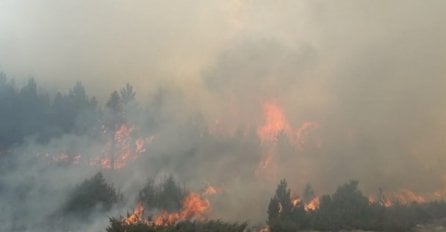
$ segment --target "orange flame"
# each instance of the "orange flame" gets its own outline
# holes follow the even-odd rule
[[[127,165],[128,161],[134,160],[141,154],[145,152],[147,145],[153,142],[156,136],[152,136],[145,138],[139,138],[134,140],[132,137],[132,132],[134,131],[134,127],[124,122],[113,134],[112,140],[107,143],[104,148],[103,155],[99,158],[94,159],[91,163],[91,165],[96,166],[100,166],[104,169],[113,169],[117,170],[122,168]]]
[[[191,193],[184,199],[183,204],[183,209],[178,212],[169,213],[166,211],[161,212],[160,214],[154,217],[153,224],[157,226],[163,226],[172,225],[182,220],[201,220],[205,218],[204,213],[209,209],[210,205],[209,201],[203,198],[199,195],[195,193]]]
[[[298,196],[294,196],[293,198],[292,196],[291,202],[293,207],[297,207],[301,202],[301,200]]]
[[[302,149],[306,141],[306,139],[309,135],[312,129],[315,129],[319,127],[319,123],[311,121],[306,121],[301,124],[301,125],[296,131],[294,140],[296,145],[299,149]]]
[[[206,199],[202,198],[199,194],[195,193],[190,193],[183,201],[183,207],[181,211],[175,212],[170,213],[164,210],[158,214],[154,216],[152,221],[147,220],[143,219],[144,210],[143,203],[139,202],[133,213],[126,218],[121,221],[126,224],[144,223],[151,226],[164,226],[173,225],[180,221],[185,220],[204,220],[206,217],[206,213],[210,207],[210,202]]]
[[[390,207],[396,204],[400,204],[404,205],[412,203],[424,203],[430,200],[438,199],[438,192],[435,192],[431,195],[424,195],[424,196],[407,189],[401,189],[396,192],[387,193],[384,197],[384,194],[378,198],[377,196],[373,195],[369,195],[368,198],[370,204],[379,204],[385,207]]]
[[[283,132],[287,137],[289,142],[293,144],[296,148],[301,149],[305,143],[305,140],[313,129],[320,126],[317,122],[308,121],[304,122],[301,126],[295,129],[291,126],[282,109],[278,104],[272,101],[266,101],[262,105],[264,116],[264,121],[262,125],[260,125],[257,131],[257,135],[261,143],[266,150],[256,169],[255,174],[258,175],[258,174],[274,167],[274,158],[277,151],[277,144],[280,136]],[[268,170],[270,172],[274,173],[274,170]]]
[[[142,203],[143,202],[138,202],[137,205],[133,211],[133,213],[126,218],[124,218],[123,223],[126,224],[134,224],[138,222],[142,222],[143,220],[144,211],[144,207]]]
[[[304,209],[305,207],[305,211],[310,212],[308,211],[313,211],[319,208],[320,202],[320,198],[317,196],[312,199],[306,204],[305,203]]]
[[[265,118],[264,124],[257,130],[257,134],[260,139],[262,143],[277,142],[280,133],[284,132],[291,136],[291,127],[284,114],[282,109],[278,105],[273,102],[265,102],[263,105],[263,109]]]
[[[153,143],[158,136],[154,135],[144,138],[138,138],[136,139],[132,138],[134,129],[134,127],[124,122],[117,130],[112,133],[112,137],[105,129],[104,132],[105,136],[108,140],[99,155],[93,157],[83,156],[79,154],[71,154],[66,151],[54,154],[45,153],[42,157],[50,162],[48,163],[53,163],[67,165],[75,165],[82,164],[92,166],[98,166],[104,169],[120,169],[127,165],[129,161],[135,160],[142,154],[147,151],[148,145]],[[37,156],[41,156],[39,153]]]

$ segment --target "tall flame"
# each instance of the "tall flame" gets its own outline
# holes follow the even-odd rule
[[[259,138],[262,143],[273,143],[277,142],[280,133],[284,132],[290,137],[292,137],[292,130],[290,125],[282,110],[276,103],[272,102],[263,103],[264,120],[264,124],[257,130],[257,134]]]
[[[275,155],[277,152],[277,148],[279,137],[282,133],[287,137],[288,141],[298,149],[302,149],[311,130],[320,126],[317,122],[309,121],[305,121],[297,128],[293,128],[287,118],[282,108],[274,101],[267,101],[262,104],[264,119],[263,124],[260,125],[257,131],[257,135],[265,151],[261,160],[259,163],[255,172],[257,174],[268,172],[274,172],[273,168],[275,165]]]

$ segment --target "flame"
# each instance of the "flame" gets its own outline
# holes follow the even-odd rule
[[[145,152],[148,145],[154,141],[156,137],[155,135],[149,136],[151,137],[132,139],[132,132],[134,131],[134,127],[124,122],[113,134],[113,139],[107,143],[104,149],[103,155],[99,158],[95,159],[91,164],[95,166],[100,166],[104,169],[113,169],[117,170],[122,168],[127,165],[128,161],[134,160],[141,154]]]
[[[262,157],[254,171],[254,174],[259,178],[270,181],[275,179],[273,178],[277,176],[278,169],[278,165],[276,160],[276,156],[274,151],[269,151],[265,153],[264,153]]]
[[[100,154],[92,157],[88,156],[83,156],[79,154],[74,155],[64,151],[56,154],[44,154],[43,158],[47,160],[51,163],[71,165],[75,165],[82,164],[90,166],[98,166],[104,169],[112,169],[116,170],[121,169],[129,163],[130,161],[135,160],[142,154],[147,151],[147,147],[154,142],[157,137],[156,135],[149,136],[149,137],[133,139],[133,135],[134,127],[124,122],[117,130],[112,133],[112,138],[109,133],[104,129],[105,137],[109,139],[105,144]]]
[[[172,225],[182,220],[201,220],[205,219],[205,212],[210,208],[210,204],[208,200],[203,198],[199,194],[191,193],[184,199],[183,204],[183,209],[178,212],[169,213],[166,211],[162,211],[161,213],[154,217],[153,224],[157,226],[163,226]]]
[[[283,211],[283,206],[280,201],[279,203],[278,201],[278,212],[280,215]]]
[[[261,142],[264,143],[272,142],[273,143],[277,142],[280,133],[284,132],[288,135],[291,135],[291,127],[282,110],[276,103],[272,102],[264,102],[263,105],[263,110],[265,118],[264,124],[257,130],[257,134]]]
[[[143,220],[144,211],[144,207],[142,202],[138,202],[137,205],[133,211],[133,213],[126,218],[124,218],[123,223],[126,224],[131,225],[129,224],[134,224],[138,222],[142,222]]]
[[[319,196],[317,196],[315,197],[309,201],[303,204],[304,209],[306,212],[313,211],[319,208],[320,200]],[[293,207],[296,207],[301,206],[302,202],[303,202],[301,198],[298,196],[296,195],[291,198],[291,203]]]
[[[320,202],[320,198],[317,196],[316,196],[307,203],[306,203],[304,207],[305,209],[305,211],[310,212],[308,211],[313,211],[319,208]]]
[[[217,188],[211,185],[208,185],[205,189],[203,194],[206,195],[214,195],[218,193],[218,192]]]
[[[134,129],[135,128],[131,126],[126,123],[123,123],[114,133],[113,140],[114,138],[114,147],[112,146],[109,151],[111,156],[115,155],[117,157],[111,157],[109,158],[113,160],[111,163],[113,169],[120,169],[126,165],[132,155],[131,147],[131,134]]]
[[[301,202],[301,199],[297,196],[293,196],[291,200],[292,205],[293,207],[297,207]]]
[[[152,226],[164,226],[173,225],[180,221],[185,220],[202,220],[206,219],[206,213],[210,207],[210,202],[206,199],[196,193],[190,193],[183,201],[183,206],[181,210],[176,212],[169,212],[165,210],[162,211],[156,215],[153,216],[153,220],[149,220],[143,219],[144,211],[144,207],[142,203],[138,202],[137,206],[134,210],[132,214],[122,220],[122,224],[128,224],[143,223]]]
[[[195,217],[204,218],[204,212],[206,212],[210,207],[210,202],[206,199],[203,198],[199,195],[195,193],[190,193],[186,198],[183,203],[183,210],[182,212],[186,219]]]
[[[368,200],[370,204],[379,204],[385,207],[390,207],[396,204],[400,204],[404,205],[412,203],[424,203],[430,200],[438,199],[439,198],[438,193],[440,192],[435,192],[431,195],[424,195],[424,196],[416,193],[408,189],[401,189],[396,192],[392,192],[385,194],[387,195],[382,194],[382,196],[378,198],[378,197],[374,195],[370,195],[368,196]]]
[[[274,173],[275,159],[279,137],[282,133],[287,136],[288,141],[298,149],[302,149],[312,129],[320,127],[319,126],[318,122],[308,121],[303,122],[298,128],[294,129],[288,120],[282,108],[274,101],[267,101],[262,104],[262,106],[264,117],[264,122],[259,127],[257,131],[257,135],[262,145],[266,151],[264,153],[255,171],[256,176],[258,174],[268,172],[268,174]]]
[[[312,129],[315,129],[320,127],[319,123],[311,121],[306,121],[301,124],[301,125],[296,131],[294,140],[296,145],[301,150],[306,142],[307,137],[309,136]],[[318,146],[320,146],[320,142],[319,141]]]
[[[393,197],[395,200],[403,204],[407,204],[415,202],[416,203],[422,203],[426,202],[426,198],[413,192],[407,189],[403,189],[393,195]]]

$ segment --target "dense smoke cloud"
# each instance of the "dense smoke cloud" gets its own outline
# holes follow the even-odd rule
[[[154,137],[156,141],[138,162],[118,173],[106,173],[106,177],[128,196],[127,210],[132,207],[133,199],[147,177],[159,177],[171,173],[189,188],[198,189],[209,183],[224,189],[214,200],[213,216],[237,220],[264,221],[267,202],[279,178],[287,178],[291,187],[299,193],[309,181],[319,193],[332,191],[338,185],[352,178],[359,179],[362,190],[370,194],[380,187],[390,191],[406,188],[422,193],[440,190],[446,187],[444,167],[446,128],[446,65],[446,31],[442,25],[446,18],[442,11],[446,6],[445,1],[265,1],[160,1],[45,1],[3,0],[0,4],[0,69],[16,79],[20,86],[30,74],[50,93],[66,90],[79,80],[85,84],[87,91],[105,104],[110,92],[128,83],[134,85],[137,93],[138,106],[147,110],[129,110],[128,118],[138,127],[137,134]],[[96,171],[89,168],[75,168],[49,171],[39,164],[28,169],[29,161],[25,154],[49,153],[75,147],[76,152],[90,157],[104,147],[101,141],[92,141],[87,138],[67,135],[43,145],[27,142],[15,152],[22,154],[9,175],[1,178],[3,183],[16,189],[15,183],[26,185],[28,177],[43,172],[41,179],[49,186],[31,186],[30,199],[38,199],[46,194],[37,190],[57,188],[59,194],[53,199],[44,199],[37,203],[25,202],[23,207],[30,210],[24,216],[32,225],[42,219],[34,211],[50,211],[57,208],[71,187]],[[277,143],[264,145],[258,138],[259,129],[265,122],[265,103],[279,106],[294,132],[308,121],[317,125],[308,130],[303,144],[295,146],[285,130],[279,135]],[[259,173],[259,164],[267,152],[273,154],[273,170]]]

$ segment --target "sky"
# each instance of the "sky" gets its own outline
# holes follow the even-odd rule
[[[440,1],[379,1],[248,1],[237,0],[223,1],[176,1],[170,2],[150,0],[125,1],[121,0],[73,1],[57,1],[1,0],[0,5],[0,69],[15,78],[28,78],[32,76],[55,89],[69,89],[78,79],[94,91],[107,96],[112,90],[129,82],[136,86],[143,96],[160,82],[172,82],[187,88],[201,88],[202,74],[214,65],[222,53],[241,44],[269,40],[291,49],[312,48],[317,56],[317,79],[343,78],[332,72],[342,72],[344,65],[350,70],[356,68],[365,72],[378,69],[382,72],[395,72],[399,77],[408,74],[432,72],[439,75],[443,74],[444,46],[440,46],[446,36],[442,27],[444,3]],[[387,62],[394,70],[384,67]]]

